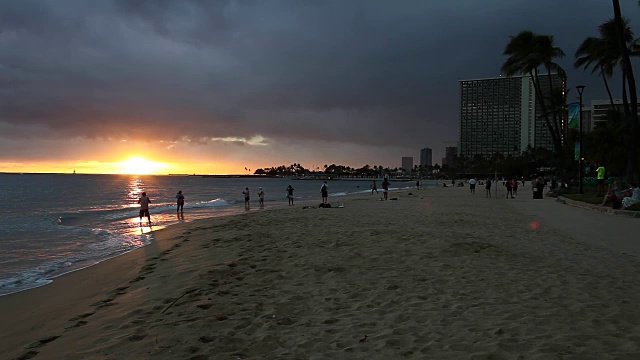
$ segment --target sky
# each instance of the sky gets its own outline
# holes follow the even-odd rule
[[[458,80],[497,76],[505,57],[501,54],[510,37],[523,30],[552,35],[567,55],[558,62],[568,71],[568,87],[585,84],[584,100],[607,98],[601,79],[572,68],[575,50],[586,36],[597,36],[597,26],[614,15],[610,0],[385,0],[311,0],[307,1],[233,0],[8,0],[0,2],[0,172],[154,173],[243,174],[259,168],[299,163],[310,170],[328,165],[401,167],[401,157],[412,156],[418,165],[421,147],[433,148],[433,163],[440,163],[446,146],[456,146],[458,135]],[[623,13],[637,30],[640,8],[635,0],[620,0]],[[620,80],[613,78],[613,91],[620,96]]]

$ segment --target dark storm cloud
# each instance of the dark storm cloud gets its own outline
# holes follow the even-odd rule
[[[570,74],[586,82],[587,76],[570,69],[573,52],[583,38],[596,33],[596,26],[612,16],[611,3],[599,0],[491,1],[463,0],[453,1],[217,1],[123,0],[88,2],[80,0],[36,1],[0,1],[0,122],[15,125],[39,126],[54,130],[50,135],[165,140],[220,138],[250,138],[257,133],[271,139],[293,137],[326,141],[347,141],[351,143],[442,147],[445,141],[455,141],[457,132],[457,79],[496,76],[499,72],[503,49],[509,36],[525,29],[554,35],[569,57],[563,64]],[[625,4],[628,13],[636,13],[638,8]]]

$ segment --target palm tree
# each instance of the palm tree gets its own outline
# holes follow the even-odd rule
[[[553,61],[555,58],[564,56],[564,52],[559,48],[555,46],[553,36],[547,35],[539,35],[527,30],[525,30],[516,35],[511,37],[509,42],[505,48],[503,54],[508,56],[507,60],[502,64],[501,70],[508,76],[512,76],[518,74],[528,74],[534,86],[536,96],[542,112],[544,120],[553,141],[554,149],[562,162],[562,141],[563,137],[561,128],[557,122],[557,118],[554,114],[554,123],[552,124],[544,97],[541,90],[539,73],[539,69],[542,65],[546,68],[549,81],[549,86],[552,90],[551,72],[556,71],[564,77],[564,72],[560,66]]]
[[[613,99],[606,78],[612,76],[613,70],[621,61],[621,53],[619,49],[617,27],[615,19],[611,19],[598,26],[600,37],[596,38],[592,37],[585,39],[576,52],[576,60],[574,64],[576,68],[582,66],[584,70],[592,66],[592,74],[599,70],[605,84],[612,105],[613,107]],[[630,27],[628,19],[622,18],[623,22],[624,42],[633,54],[638,52],[630,49],[638,47],[634,39],[634,35]],[[627,92],[623,83],[623,93]]]
[[[634,74],[630,59],[630,55],[624,35],[624,20],[621,14],[620,6],[618,0],[612,0],[614,11],[614,19],[618,41],[618,46],[621,56],[621,62],[623,73],[623,77],[627,81],[631,103],[631,112],[630,116],[631,124],[631,137],[627,170],[627,175],[628,181],[632,181],[636,176],[638,153],[640,137],[640,122],[638,116],[637,94]]]
[[[608,45],[603,38],[587,37],[580,45],[575,54],[576,60],[574,63],[575,68],[583,67],[583,71],[587,69],[592,66],[592,75],[598,71],[602,77],[604,84],[610,100],[611,106],[614,107],[614,103],[612,94],[608,84],[607,77],[612,77],[614,65],[610,62],[607,50]]]

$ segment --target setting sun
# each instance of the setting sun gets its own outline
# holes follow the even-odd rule
[[[118,163],[117,164],[117,169],[119,173],[126,174],[152,174],[157,172],[168,167],[168,165],[164,163],[152,161],[141,157],[131,157]]]

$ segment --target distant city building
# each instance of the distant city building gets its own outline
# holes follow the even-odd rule
[[[424,168],[426,168],[432,165],[432,149],[430,148],[422,148],[420,152],[420,165]]]
[[[409,172],[413,170],[413,157],[402,157],[402,168],[406,171],[404,172]]]
[[[505,155],[519,156],[528,147],[539,147],[547,149],[553,149],[552,137],[546,126],[533,84],[528,74],[522,76],[485,78],[479,79],[459,80],[460,92],[459,154],[468,158],[472,158],[478,154],[488,158],[497,153]],[[566,80],[557,74],[552,74],[551,79],[554,87],[566,92]],[[549,87],[547,75],[540,77],[540,87],[546,97]],[[561,128],[565,129],[566,115],[561,120]]]
[[[444,165],[451,166],[454,164],[456,156],[457,156],[457,147],[446,147],[445,150],[445,156],[442,161],[443,166]]]
[[[585,111],[586,110],[590,110],[589,129],[585,130],[585,118],[583,117],[583,130],[586,131],[591,131],[596,127],[606,122],[609,110],[612,108],[610,99],[604,100],[591,100],[591,107],[585,107],[583,103],[583,116]],[[613,99],[615,111],[616,110],[621,113],[624,113],[624,105],[622,99]],[[640,104],[638,104],[639,115],[640,113]]]

